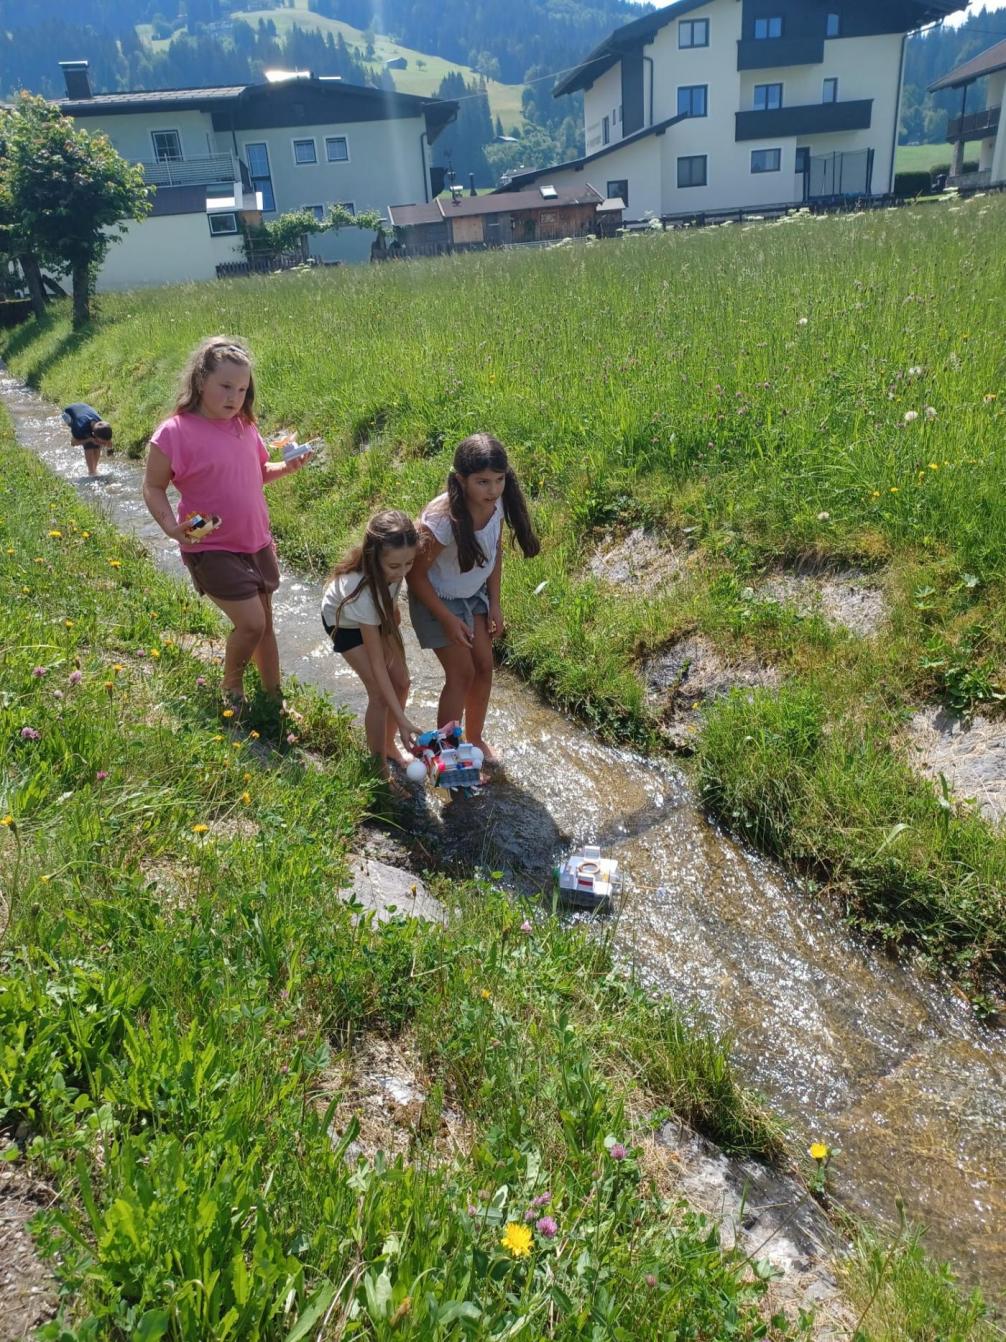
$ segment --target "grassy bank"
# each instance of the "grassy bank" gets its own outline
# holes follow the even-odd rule
[[[114,419],[122,439],[139,447],[168,406],[172,381],[189,347],[212,327],[242,333],[258,353],[264,419],[325,437],[326,458],[271,495],[273,516],[287,559],[322,571],[372,508],[389,502],[415,511],[441,487],[453,442],[483,427],[507,440],[546,537],[539,559],[505,564],[506,656],[551,697],[609,734],[653,742],[658,728],[636,669],[643,658],[698,630],[729,656],[767,662],[817,700],[823,738],[838,732],[851,748],[804,753],[807,794],[827,798],[811,847],[821,874],[840,878],[850,907],[864,921],[950,965],[977,1001],[982,979],[1006,976],[1006,925],[996,887],[1000,845],[960,809],[950,811],[951,829],[976,837],[947,846],[948,812],[908,770],[898,740],[909,708],[935,700],[963,710],[998,703],[1006,634],[1002,616],[1006,561],[1002,379],[999,321],[1006,283],[999,258],[1006,200],[983,197],[901,211],[709,230],[525,254],[492,255],[105,297],[96,328],[74,337],[62,312],[5,337],[8,362],[59,402],[85,395]],[[890,626],[879,639],[861,640],[785,605],[756,599],[763,574],[805,557],[872,569],[890,605]],[[640,524],[652,528],[691,561],[672,588],[611,588],[588,575],[584,562],[605,532]],[[780,756],[747,754],[714,777],[723,752],[704,752],[707,796],[729,823],[743,772],[746,829],[794,855],[807,846],[803,822],[758,796]],[[856,790],[864,754],[877,762],[867,815]],[[729,721],[741,732],[763,709],[739,703]],[[895,830],[879,867],[871,862],[879,841]],[[918,893],[907,915],[901,897],[906,880]],[[895,857],[904,874],[888,881]]]
[[[60,1318],[43,1335],[64,1342],[105,1339],[224,1339],[540,1337],[790,1338],[803,1332],[796,1320],[766,1319],[764,1273],[720,1246],[716,1229],[649,1182],[626,1112],[679,1113],[735,1151],[778,1152],[779,1129],[734,1082],[723,1047],[614,974],[603,947],[550,921],[521,927],[525,914],[491,889],[448,887],[455,914],[445,928],[397,920],[377,927],[342,899],[348,849],[376,794],[348,725],[308,698],[300,742],[221,731],[214,697],[220,669],[194,656],[210,629],[206,607],[167,579],[3,434],[0,440],[0,648],[0,1148],[48,1178],[59,1196],[37,1230],[64,1293]],[[356,1040],[407,1034],[429,1093],[408,1125],[408,1159],[358,1159],[353,1141],[367,1142],[340,1074]],[[460,1115],[448,1141],[441,1134],[444,1102]]]

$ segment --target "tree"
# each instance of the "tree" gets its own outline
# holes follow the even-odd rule
[[[142,169],[119,156],[105,135],[90,135],[41,98],[23,93],[14,107],[3,112],[2,133],[6,153],[0,163],[0,199],[6,201],[15,235],[30,241],[30,249],[42,264],[71,275],[73,288],[73,324],[76,329],[88,322],[95,275],[110,246],[125,232],[129,220],[141,221],[151,209],[151,191],[145,184]]]

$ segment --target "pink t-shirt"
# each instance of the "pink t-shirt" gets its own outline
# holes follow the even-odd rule
[[[200,543],[180,546],[185,553],[211,550],[253,554],[268,545],[272,538],[263,488],[263,467],[269,456],[257,428],[238,417],[215,421],[193,413],[180,413],[161,423],[150,438],[170,462],[172,482],[181,494],[177,515],[180,525],[190,513],[219,516],[222,524]]]

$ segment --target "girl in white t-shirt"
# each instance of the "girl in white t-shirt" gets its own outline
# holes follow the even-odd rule
[[[386,777],[389,764],[407,764],[414,756],[399,751],[394,740],[396,724],[406,748],[419,731],[403,712],[409,695],[410,682],[399,626],[401,617],[396,600],[403,581],[412,567],[417,552],[418,534],[408,514],[395,510],[383,510],[369,520],[362,543],[349,551],[334,569],[322,600],[322,621],[337,653],[341,654],[364,683],[369,697],[364,721],[367,743]]]
[[[526,558],[538,554],[541,545],[534,531],[527,504],[502,444],[489,434],[479,432],[458,445],[445,492],[427,505],[420,518],[420,548],[408,579],[410,614],[421,647],[433,649],[445,670],[445,684],[439,701],[438,726],[464,719],[467,738],[482,751],[487,764],[497,759],[483,735],[493,676],[492,640],[502,635],[505,627],[500,605],[503,520],[508,524]]]

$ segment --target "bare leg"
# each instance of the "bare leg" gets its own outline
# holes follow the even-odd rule
[[[485,615],[476,615],[474,623],[474,639],[471,653],[474,675],[465,699],[465,729],[468,740],[482,751],[487,764],[497,763],[498,756],[484,738],[484,728],[492,686],[494,668],[492,644]]]
[[[367,690],[368,700],[364,718],[364,729],[368,748],[376,760],[381,773],[387,777],[388,771],[386,743],[388,739],[388,723],[390,716],[379,687],[374,678],[369,656],[366,649],[361,645],[340,653],[361,680]]]
[[[239,601],[227,601],[209,597],[224,613],[234,626],[226,642],[223,672],[222,687],[227,692],[242,695],[244,673],[248,663],[253,657],[266,630],[266,615],[261,598],[258,596]]]
[[[410,681],[407,668],[401,655],[395,647],[390,651],[387,666],[392,686],[403,711],[407,704],[410,687]],[[402,749],[396,740],[397,722],[390,712],[386,712],[385,754],[387,758],[405,764],[411,761],[413,757]]]
[[[281,677],[279,655],[272,617],[272,595],[268,593],[259,593],[265,619],[265,629],[252,655],[264,689],[268,694],[279,694]]]
[[[100,457],[100,448],[96,447],[84,447],[85,462],[89,476],[93,477],[98,474],[98,468]]]
[[[445,682],[439,701],[437,724],[441,727],[452,721],[461,721],[475,674],[472,649],[452,643],[445,647],[434,650],[445,672]]]

